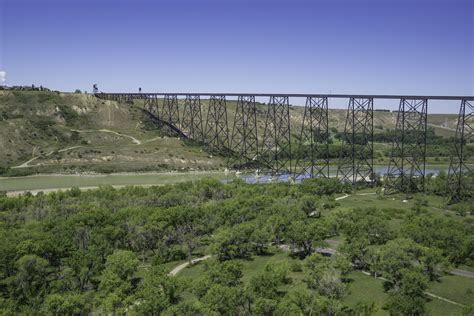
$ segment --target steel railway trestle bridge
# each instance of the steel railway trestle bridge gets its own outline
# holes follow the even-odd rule
[[[473,188],[466,186],[464,175],[470,171],[466,161],[465,146],[473,141],[474,96],[425,96],[403,95],[356,95],[334,94],[269,94],[223,93],[102,93],[94,86],[94,94],[97,98],[122,102],[133,102],[138,99],[152,120],[160,124],[172,135],[187,138],[205,146],[212,152],[220,152],[229,157],[228,165],[238,169],[254,167],[276,174],[288,173],[297,177],[329,177],[329,138],[328,99],[348,99],[345,126],[338,161],[337,176],[340,180],[355,185],[360,183],[373,184],[375,179],[374,166],[374,133],[373,116],[375,99],[386,99],[399,100],[395,133],[387,172],[384,176],[385,194],[400,192],[411,193],[424,190],[428,101],[433,100],[459,101],[460,107],[448,176],[447,196],[452,203],[464,198],[474,198]],[[297,126],[290,126],[290,99],[305,99],[303,122]],[[257,112],[263,112],[265,119],[263,132],[257,128]],[[233,120],[228,118],[228,102],[232,99],[236,104]],[[268,98],[268,103],[264,104],[257,102],[256,98]],[[206,114],[202,109],[202,103],[208,104]]]

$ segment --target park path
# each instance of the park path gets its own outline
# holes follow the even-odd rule
[[[375,195],[377,193],[373,192],[368,192],[370,193],[361,193],[355,194],[361,196],[371,195]],[[335,198],[336,201],[344,199],[349,197],[352,195],[347,194],[346,195],[339,197]]]
[[[193,264],[206,260],[212,257],[211,255],[207,255],[205,256],[191,260],[191,262],[186,262],[177,266],[170,271],[169,274],[170,276],[174,276],[180,272],[182,270],[188,266],[189,266],[190,263]]]
[[[470,278],[474,278],[474,272],[469,271],[455,268],[450,271],[451,274],[461,276]]]

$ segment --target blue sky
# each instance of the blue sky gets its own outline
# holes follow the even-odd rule
[[[6,73],[6,83],[10,85],[31,84],[41,85],[69,92],[77,88],[90,91],[94,82],[104,91],[137,91],[139,86],[145,91],[168,91],[317,93],[474,95],[474,0],[345,0],[326,1],[308,0],[167,0],[159,1],[137,0],[133,1],[117,0],[0,0],[0,70]],[[433,107],[437,112],[456,112],[450,106],[440,104]]]

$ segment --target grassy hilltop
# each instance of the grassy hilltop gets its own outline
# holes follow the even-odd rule
[[[72,172],[104,172],[174,170],[207,170],[225,167],[225,159],[211,156],[199,147],[193,146],[177,138],[167,137],[154,126],[140,108],[141,104],[138,100],[133,106],[112,101],[104,101],[87,94],[81,94],[27,91],[0,91],[0,170],[3,174],[16,175],[37,173]],[[453,136],[457,117],[453,115],[443,115],[435,114],[428,117],[430,128],[434,128],[435,133],[444,137]],[[374,133],[382,133],[395,129],[396,113],[374,112]],[[334,127],[339,133],[344,129],[346,110],[334,109],[330,111],[329,125],[335,133]],[[299,126],[303,120],[304,107],[293,106],[290,111],[292,126]],[[259,135],[263,135],[265,120],[265,106],[259,103],[257,128]],[[235,101],[228,101],[229,125],[232,129],[236,105]],[[390,148],[388,142],[375,145],[376,150],[381,150],[379,156],[385,156]],[[203,100],[203,117],[206,117],[208,100]],[[440,127],[447,120],[448,128]],[[299,132],[298,127],[293,133],[297,136]]]

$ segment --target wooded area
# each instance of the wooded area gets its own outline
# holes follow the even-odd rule
[[[294,315],[368,315],[375,311],[374,304],[361,303],[349,306],[343,299],[351,290],[350,271],[364,271],[385,279],[383,289],[389,296],[383,308],[394,314],[423,314],[426,310],[426,289],[458,264],[474,266],[474,238],[472,217],[465,214],[472,210],[472,204],[459,204],[457,215],[427,208],[430,196],[420,195],[404,209],[387,206],[391,199],[375,194],[373,207],[349,207],[335,200],[335,196],[351,192],[352,188],[333,179],[308,179],[300,185],[281,183],[253,185],[237,180],[227,184],[211,178],[201,181],[147,188],[131,187],[116,189],[108,186],[82,193],[79,189],[35,196],[25,194],[17,198],[0,197],[0,309],[4,315],[29,314],[84,315],[90,312],[143,314],[194,315]],[[193,282],[169,275],[170,268],[203,255],[213,256],[204,265],[203,274]],[[275,253],[291,260],[291,264],[267,264],[251,277],[243,274],[241,259],[250,262],[256,258],[271,258]],[[432,194],[441,191],[445,180],[438,178],[428,178],[428,191]],[[328,250],[335,241],[341,245],[329,255]],[[467,305],[465,313],[474,311]],[[298,272],[298,279],[289,276]]]

